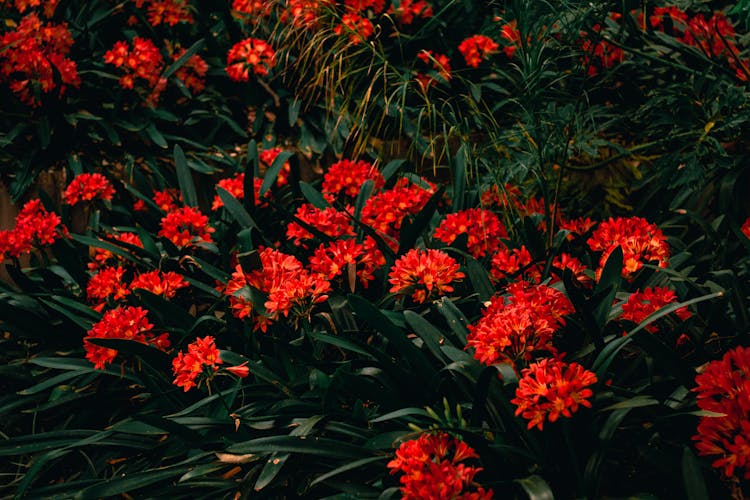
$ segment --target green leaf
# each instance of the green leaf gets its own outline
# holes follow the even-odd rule
[[[418,314],[412,311],[406,310],[403,314],[406,322],[423,341],[435,358],[447,365],[447,361],[440,346],[448,341],[443,334],[428,321]]]
[[[312,486],[344,472],[358,468],[368,464],[384,460],[384,457],[369,457],[363,459],[354,461],[332,470],[314,479],[310,484]]]
[[[322,194],[311,185],[303,181],[299,181],[299,186],[302,193],[309,203],[313,205],[316,208],[321,210],[331,207],[330,203],[324,198]]]
[[[693,452],[688,446],[684,446],[682,456],[682,474],[687,500],[709,500],[710,498],[698,460]]]
[[[406,161],[407,160],[401,159],[397,159],[391,161],[385,165],[381,172],[382,175],[387,182],[394,174],[396,174]]]
[[[243,228],[258,227],[257,225],[251,216],[245,209],[241,203],[230,193],[221,187],[217,186],[216,188],[219,197],[222,201],[226,209],[232,216]]]
[[[151,140],[158,146],[165,149],[169,146],[166,140],[159,130],[156,127],[152,122],[145,129],[145,131]]]
[[[444,316],[447,321],[450,328],[456,335],[461,345],[465,345],[468,332],[467,325],[469,324],[468,321],[464,315],[449,298],[443,297],[436,305],[438,312]]]
[[[264,453],[283,452],[342,459],[357,459],[373,454],[369,450],[349,443],[326,438],[302,436],[270,436],[237,443],[228,447],[227,451],[231,453]]]
[[[187,467],[183,465],[175,465],[170,467],[153,469],[138,473],[117,475],[112,479],[84,489],[78,492],[78,494],[74,497],[78,500],[96,499],[118,495],[125,493],[134,491],[172,478],[185,473]]]
[[[136,341],[127,339],[107,338],[97,338],[87,337],[86,340],[93,344],[108,348],[117,350],[121,354],[128,354],[136,356],[146,361],[153,366],[167,369],[171,366],[170,361],[170,357],[164,352],[150,345]]]
[[[284,164],[293,156],[293,152],[289,151],[282,151],[277,156],[272,164],[265,173],[263,181],[260,190],[260,196],[265,195],[269,190],[276,180]]]
[[[198,202],[197,195],[190,168],[188,167],[186,158],[183,150],[179,144],[174,145],[173,154],[178,181],[183,200],[186,205],[192,207],[198,207]]]
[[[204,46],[205,40],[201,38],[190,46],[183,54],[168,67],[166,69],[161,77],[167,79],[186,63],[195,54]]]
[[[454,158],[453,192],[453,202],[452,209],[454,213],[464,209],[466,182],[466,164],[468,153],[466,144],[464,143],[459,148]]]
[[[422,408],[404,408],[382,415],[379,417],[370,420],[370,423],[375,423],[382,422],[408,416],[416,415],[421,416],[426,418],[430,415]]]
[[[144,289],[135,289],[134,293],[148,310],[150,314],[156,315],[162,325],[166,325],[175,326],[184,331],[189,331],[192,327],[195,321],[194,317],[181,307],[159,295],[156,295],[149,291]]]
[[[537,475],[532,475],[525,478],[515,480],[523,489],[528,496],[530,500],[554,500],[553,492],[547,482],[541,477]]]
[[[495,290],[490,281],[486,270],[476,259],[469,255],[466,255],[466,271],[475,291],[478,295],[480,301],[483,302],[489,301],[491,297],[495,294]]]

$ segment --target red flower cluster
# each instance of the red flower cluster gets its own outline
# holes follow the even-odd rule
[[[485,208],[496,209],[506,209],[512,206],[517,206],[520,204],[519,199],[521,197],[521,193],[518,187],[510,184],[505,184],[502,189],[497,185],[495,184],[484,190],[481,194],[480,198],[481,206]]]
[[[266,168],[270,168],[278,155],[284,150],[280,147],[274,147],[260,152],[258,156],[260,161]],[[287,160],[284,164],[278,174],[276,181],[276,186],[281,187],[287,185],[291,169],[290,163]],[[264,173],[262,169],[260,173]]]
[[[422,251],[418,249],[412,249],[396,260],[389,274],[389,282],[393,285],[389,292],[404,295],[411,294],[412,299],[417,303],[423,303],[431,299],[453,292],[453,287],[449,285],[454,281],[463,278],[464,274],[459,271],[460,265],[446,253],[438,250],[430,249]]]
[[[421,50],[417,55],[418,59],[430,67],[430,74],[426,74],[418,73],[415,78],[423,90],[426,91],[432,83],[438,83],[442,82],[446,83],[452,78],[451,71],[450,61],[447,55],[435,53],[429,50]],[[431,74],[440,77],[435,78]]]
[[[296,257],[267,248],[260,252],[261,268],[247,273],[238,265],[224,291],[230,298],[230,304],[234,315],[239,318],[250,317],[254,309],[259,309],[255,316],[255,327],[265,332],[269,324],[277,320],[281,314],[288,317],[291,312],[296,320],[309,317],[314,305],[328,299],[326,294],[330,289],[330,283],[319,275],[308,272]],[[263,305],[265,312],[258,305],[253,303],[249,286],[267,295],[268,299]]]
[[[370,9],[376,14],[380,13],[384,10],[385,6],[385,0],[345,0],[344,3],[349,9],[359,12],[363,12]]]
[[[384,178],[374,165],[363,160],[355,161],[345,159],[331,165],[323,177],[322,188],[322,192],[331,203],[335,196],[343,195],[351,199],[356,198],[363,183],[367,180],[372,180],[374,183],[374,189],[379,190],[385,183]]]
[[[295,27],[304,27],[308,28],[314,26],[317,22],[322,11],[326,7],[331,7],[332,0],[287,0],[287,9],[283,11],[280,17],[280,22],[287,22],[290,18]]]
[[[61,223],[61,219],[57,214],[47,211],[39,199],[35,199],[28,202],[24,205],[16,218],[14,229],[0,231],[0,258],[7,256],[17,258],[24,254],[30,253],[34,246],[51,245],[58,239],[67,236],[67,228]]]
[[[512,58],[517,48],[521,46],[521,34],[517,27],[517,20],[512,20],[501,27],[501,37],[511,44],[504,47],[503,51],[508,58]]]
[[[516,390],[515,397],[511,402],[517,406],[515,414],[520,415],[527,420],[529,429],[536,427],[542,431],[545,420],[554,423],[561,415],[569,418],[578,410],[579,406],[591,407],[589,399],[594,392],[587,387],[597,383],[597,378],[595,374],[576,363],[568,363],[552,358],[547,358],[539,361],[522,370],[522,377]]]
[[[552,266],[560,272],[560,277],[567,268],[572,272],[574,278],[582,285],[588,287],[594,284],[591,277],[585,273],[587,269],[585,265],[577,258],[563,252],[558,256],[555,257],[552,262]]]
[[[88,263],[89,270],[95,270],[107,264],[116,257],[119,261],[123,259],[121,257],[117,256],[107,249],[96,247],[91,247],[91,262]],[[137,234],[128,232],[122,232],[111,237],[117,241],[127,244],[143,248],[143,244]]]
[[[581,44],[581,49],[584,54],[582,58],[582,64],[587,70],[588,76],[594,76],[603,70],[609,69],[624,61],[625,55],[623,49],[601,38],[594,40],[590,38],[585,38]],[[609,17],[616,21],[621,18],[621,14],[615,12],[611,12]],[[601,25],[597,24],[592,28],[595,33],[601,32]],[[586,37],[586,32],[581,34]]]
[[[196,386],[196,379],[202,374],[207,373],[207,378],[211,379],[218,369],[217,365],[224,363],[220,357],[220,353],[215,344],[215,339],[211,336],[207,336],[200,338],[189,344],[187,352],[179,352],[172,362],[173,372],[175,376],[173,383],[177,386],[183,388],[185,392]]]
[[[148,311],[140,307],[119,307],[105,313],[102,319],[91,328],[87,338],[105,338],[130,340],[147,344],[165,351],[170,345],[167,333],[156,336],[151,332],[153,325],[148,321],[147,316]],[[86,358],[93,363],[96,369],[104,369],[106,365],[112,362],[119,351],[114,349],[98,346],[84,339],[84,346],[86,353]]]
[[[545,285],[534,285],[524,282],[518,282],[507,287],[508,297],[497,295],[492,298],[489,305],[477,323],[469,326],[470,333],[467,337],[467,348],[474,347],[474,357],[484,364],[491,365],[499,360],[513,362],[521,360],[529,361],[541,352],[556,354],[557,351],[553,344],[553,336],[565,323],[563,316],[574,312],[574,307],[567,297],[561,292]]]
[[[16,10],[20,13],[24,13],[27,9],[37,7],[43,7],[43,15],[48,18],[52,17],[60,0],[45,0],[42,5],[42,0],[0,0],[0,8],[5,6],[4,4],[13,4]],[[6,6],[10,7],[10,5]]]
[[[644,288],[643,292],[638,291],[629,296],[627,300],[622,306],[622,311],[621,319],[630,321],[639,324],[652,314],[666,306],[677,301],[677,297],[675,292],[665,287]],[[674,312],[683,321],[689,318],[691,314],[685,306]],[[652,323],[644,328],[651,333],[656,333],[660,330],[656,324]]]
[[[161,237],[165,237],[178,247],[183,247],[198,243],[212,243],[211,233],[216,230],[208,225],[208,217],[202,214],[198,209],[190,207],[184,207],[168,213],[161,220],[161,228],[158,234]]]
[[[271,14],[272,10],[273,4],[265,0],[233,0],[232,5],[232,15],[256,24],[261,20]]]
[[[132,43],[132,49],[126,41],[117,41],[112,49],[106,52],[104,56],[105,62],[123,70],[124,74],[120,77],[119,82],[124,89],[134,89],[137,78],[144,81],[149,92],[148,101],[152,105],[157,102],[160,94],[166,85],[166,80],[160,77],[164,64],[163,58],[159,50],[151,40],[135,36]]]
[[[153,26],[157,26],[163,23],[172,26],[182,22],[192,24],[194,20],[189,9],[189,4],[188,0],[135,0],[135,6],[138,8],[143,8],[144,4],[147,4],[147,12],[149,23]]]
[[[167,188],[161,191],[154,191],[153,202],[162,210],[166,212],[171,212],[177,210],[183,201],[181,192],[175,188]]]
[[[257,75],[266,76],[276,63],[275,56],[275,52],[267,42],[259,39],[252,38],[248,38],[237,43],[231,47],[227,55],[227,61],[226,72],[232,80],[240,82],[250,80],[250,71]]]
[[[411,183],[405,178],[401,178],[393,188],[371,197],[366,202],[361,214],[361,222],[388,237],[397,238],[404,218],[408,215],[416,215],[425,205],[436,190],[431,184],[429,190]]]
[[[566,230],[570,232],[567,239],[572,241],[577,236],[583,236],[597,224],[589,218],[582,218],[571,219],[573,220],[562,219],[560,223],[560,229]]]
[[[459,44],[458,49],[465,59],[467,66],[477,68],[480,64],[482,60],[495,53],[499,47],[499,44],[490,38],[484,35],[474,35],[464,40]]]
[[[619,218],[611,218],[607,221],[600,223],[587,242],[592,251],[602,251],[603,253],[600,259],[600,267],[597,271],[597,279],[611,252],[619,245],[624,254],[622,276],[628,279],[646,263],[655,261],[661,269],[667,267],[670,253],[670,249],[662,232],[657,226],[639,217]]]
[[[347,271],[350,286],[353,290],[354,276],[358,277],[363,285],[367,287],[370,281],[374,279],[374,272],[384,264],[384,260],[371,238],[367,238],[364,245],[356,243],[355,239],[339,239],[327,244],[321,244],[309,259],[309,267],[311,271],[330,281]]]
[[[501,238],[508,237],[506,229],[497,216],[491,211],[479,208],[471,208],[447,215],[435,231],[434,237],[450,245],[460,235],[464,234],[468,235],[467,246],[468,252],[477,259],[502,246]]]
[[[513,278],[515,274],[523,270],[522,275],[527,276],[529,281],[540,281],[541,273],[539,266],[533,266],[529,267],[533,260],[525,245],[515,249],[502,248],[492,257],[490,273],[491,277],[499,281],[504,279]]]
[[[433,17],[433,9],[431,4],[424,0],[400,0],[398,7],[391,6],[388,10],[388,13],[394,17],[400,25],[410,25],[414,22],[416,18],[427,19]]]
[[[349,43],[352,45],[357,45],[368,39],[374,32],[374,27],[368,18],[355,13],[347,13],[342,16],[341,21],[334,29],[334,33],[338,36],[345,34],[349,36]]]
[[[310,204],[304,204],[297,209],[295,215],[298,219],[330,237],[337,238],[344,236],[355,236],[350,217],[345,213],[339,211],[332,207],[324,209],[319,209]],[[295,245],[299,245],[304,240],[315,239],[313,234],[296,222],[290,222],[287,227],[287,237],[293,241]]]
[[[0,81],[6,81],[21,101],[27,105],[36,106],[40,105],[40,92],[46,94],[59,87],[59,95],[63,94],[68,86],[78,87],[80,82],[75,61],[67,58],[74,41],[66,24],[43,23],[36,14],[32,13],[23,18],[14,31],[6,33],[0,37]]]
[[[493,490],[486,490],[474,482],[474,476],[483,469],[481,467],[467,466],[461,462],[472,458],[479,459],[474,449],[463,442],[443,432],[422,434],[419,438],[402,443],[396,451],[395,458],[387,464],[392,474],[403,473],[400,478],[402,498],[406,500],[443,499],[486,500],[493,498]]]
[[[119,266],[117,267],[105,267],[91,277],[87,285],[87,296],[90,302],[99,302],[94,307],[95,310],[100,311],[105,307],[107,300],[111,298],[116,301],[123,299],[131,293],[127,286],[123,281],[125,269]]]
[[[741,227],[741,231],[746,237],[750,239],[750,216],[743,224]]]
[[[180,274],[173,272],[163,272],[156,270],[137,275],[130,284],[130,289],[133,290],[139,289],[148,291],[156,295],[160,295],[167,299],[173,298],[179,289],[189,286],[189,284]]]
[[[205,87],[205,77],[208,71],[208,63],[200,56],[194,53],[175,73],[175,77],[181,81],[186,88],[190,90],[193,94],[197,94],[203,91]],[[179,49],[171,55],[174,61],[178,60],[186,51],[186,49]]]
[[[110,201],[115,193],[115,189],[109,181],[104,175],[97,173],[90,174],[86,173],[77,176],[72,180],[65,190],[64,197],[65,202],[70,205],[74,205],[81,201],[90,201],[94,199],[100,199]]]
[[[217,182],[216,186],[224,189],[237,199],[242,201],[244,198],[244,191],[245,173],[239,173],[233,177],[220,180]],[[262,179],[254,178],[254,202],[255,206],[260,206],[260,189],[262,185]],[[216,195],[213,200],[211,209],[215,211],[224,206],[224,204],[220,197]]]
[[[700,455],[716,457],[712,467],[721,469],[726,477],[743,474],[745,480],[750,479],[750,347],[737,347],[727,352],[720,360],[710,362],[696,378],[697,387],[693,389],[697,394],[697,403],[700,409],[717,413],[718,415],[701,417],[696,434],[693,438],[696,442],[696,447]]]

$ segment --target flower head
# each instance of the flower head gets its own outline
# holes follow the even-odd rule
[[[434,237],[449,245],[460,235],[467,234],[467,251],[476,258],[482,257],[488,253],[502,246],[501,238],[507,237],[507,231],[497,216],[491,211],[478,208],[471,208],[447,215],[435,231]]]
[[[64,195],[65,202],[70,205],[74,205],[81,201],[90,201],[96,199],[100,199],[110,201],[115,193],[114,188],[107,178],[98,173],[89,174],[85,173],[75,177],[66,188]]]
[[[56,213],[46,211],[40,199],[34,199],[25,204],[16,217],[14,229],[0,231],[0,257],[8,256],[16,258],[28,253],[36,246],[50,245],[60,238],[67,236],[67,229],[61,222],[60,218]]]
[[[161,228],[158,235],[167,238],[177,247],[184,247],[198,243],[212,243],[211,233],[216,230],[208,225],[208,217],[202,214],[198,209],[191,207],[184,207],[168,213],[161,221]]]
[[[418,303],[423,303],[430,299],[453,292],[451,283],[464,277],[463,273],[459,271],[460,265],[446,253],[438,250],[430,249],[425,250],[413,249],[396,260],[389,274],[389,282],[393,285],[390,291],[402,295],[411,294],[412,299]]]
[[[372,180],[374,184],[374,189],[379,190],[383,185],[385,181],[380,173],[371,163],[361,160],[357,162],[345,159],[331,165],[324,176],[322,186],[322,193],[331,197],[344,196],[350,199],[354,199],[358,194],[363,183],[367,180]]]
[[[156,295],[160,295],[168,299],[172,298],[176,295],[178,290],[189,286],[189,284],[180,274],[173,272],[163,272],[155,270],[146,273],[142,273],[136,276],[130,284],[130,290],[135,290],[139,289],[148,291]]]
[[[218,369],[218,365],[223,363],[219,351],[216,347],[214,337],[210,336],[197,339],[188,345],[187,352],[179,352],[176,358],[172,360],[173,373],[175,376],[173,383],[179,387],[182,387],[186,392],[197,385],[195,381],[204,373],[210,379]]]
[[[232,177],[220,180],[217,182],[216,186],[222,188],[227,191],[238,200],[244,200],[244,191],[245,173],[240,173]],[[261,204],[260,197],[260,189],[262,185],[262,179],[258,178],[254,178],[254,202],[255,206],[259,206]],[[211,209],[215,211],[224,206],[222,199],[217,195],[214,197]]]
[[[594,393],[588,387],[596,383],[597,379],[595,374],[576,363],[568,363],[552,358],[545,358],[522,370],[522,375],[515,393],[516,397],[511,402],[517,406],[515,414],[520,415],[527,420],[529,429],[536,427],[542,431],[545,420],[553,423],[561,416],[570,418],[578,410],[579,406],[591,407],[589,399]]]
[[[304,204],[296,210],[295,217],[304,223],[316,229],[326,235],[333,238],[339,238],[343,236],[354,236],[355,234],[350,217],[345,213],[339,211],[332,207],[323,209],[319,209],[310,204]],[[295,245],[299,245],[302,241],[316,238],[313,234],[297,222],[290,222],[287,227],[287,237],[293,241]]]
[[[630,295],[627,300],[622,306],[622,314],[619,318],[639,324],[652,314],[658,311],[668,305],[677,301],[677,297],[673,290],[665,287],[647,287],[642,292],[638,291]],[[691,316],[691,313],[684,307],[674,312],[681,320],[685,320]],[[656,324],[652,323],[644,328],[651,333],[659,332],[659,328]]]
[[[477,68],[483,59],[487,59],[489,55],[494,54],[500,45],[485,35],[474,35],[464,40],[459,44],[458,49],[465,59],[467,66]]]
[[[257,75],[264,76],[268,75],[269,71],[276,65],[275,52],[273,49],[266,41],[253,38],[248,38],[235,44],[229,51],[227,55],[227,64],[226,69],[227,73],[231,79],[240,82],[245,81],[249,81],[251,71]]]

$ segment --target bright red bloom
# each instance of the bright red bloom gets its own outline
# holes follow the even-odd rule
[[[357,45],[368,39],[374,32],[374,28],[368,17],[363,17],[355,13],[347,13],[342,16],[341,23],[334,28],[334,33],[338,36],[344,34],[348,35],[350,44]]]
[[[127,285],[122,281],[126,270],[122,267],[109,267],[103,268],[96,274],[91,277],[87,285],[87,296],[90,301],[100,303],[95,309],[100,310],[103,308],[107,299],[111,298],[116,301],[123,299],[130,294]]]
[[[374,279],[372,266],[368,265],[364,247],[353,239],[339,239],[326,244],[321,244],[309,259],[309,267],[311,271],[329,281],[343,274],[345,270],[349,273],[350,280],[354,271],[366,288],[368,281]]]
[[[98,173],[91,174],[85,173],[77,176],[72,180],[65,190],[64,197],[65,202],[70,205],[74,205],[81,201],[90,201],[94,199],[100,199],[110,201],[115,193],[115,189],[106,177]]]
[[[644,263],[654,262],[661,268],[667,268],[670,250],[662,231],[656,226],[639,217],[633,217],[621,218],[611,218],[607,221],[600,223],[587,242],[592,251],[602,251],[603,253],[600,259],[600,267],[597,271],[597,280],[611,252],[618,246],[622,247],[623,255],[623,264],[622,277],[629,278],[643,267]]]
[[[299,28],[302,27],[311,28],[316,24],[324,8],[332,6],[332,0],[288,0],[287,7],[282,13],[280,17],[280,22],[286,22],[291,18],[294,26]]]
[[[230,367],[226,367],[224,370],[240,378],[245,378],[249,375],[250,371],[249,367],[247,366],[247,362],[243,363],[243,364]]]
[[[148,321],[147,316],[148,311],[140,307],[119,307],[105,313],[102,319],[91,328],[87,338],[107,338],[131,340],[147,344],[165,351],[170,345],[167,333],[156,336],[151,332],[153,325]],[[84,339],[84,346],[87,359],[92,362],[97,369],[104,369],[106,365],[112,362],[117,354],[117,350],[98,346]]]
[[[154,191],[153,202],[162,210],[166,212],[171,212],[177,210],[180,204],[182,204],[182,195],[178,189],[174,188],[167,188],[161,191]]]
[[[650,24],[656,29],[664,31],[665,27],[664,21],[665,15],[671,20],[673,27],[679,27],[684,30],[687,25],[688,15],[683,11],[677,7],[673,6],[667,6],[665,7],[655,7],[652,14],[649,18]]]
[[[467,466],[461,462],[473,458],[479,458],[474,449],[463,442],[443,432],[421,434],[419,438],[402,443],[396,451],[395,458],[387,464],[392,474],[403,473],[400,478],[402,498],[406,500],[445,499],[485,500],[493,498],[493,490],[486,490],[474,482],[475,475],[483,469],[481,467]]]
[[[593,280],[585,272],[587,269],[580,260],[567,253],[561,253],[560,255],[555,257],[552,262],[552,267],[560,271],[560,277],[567,268],[572,272],[574,278],[582,285],[588,287],[593,285]]]
[[[545,420],[554,423],[561,415],[569,418],[578,410],[579,406],[591,407],[589,399],[594,392],[587,387],[597,383],[596,375],[579,364],[575,363],[568,364],[562,361],[552,358],[547,358],[539,361],[522,370],[522,377],[516,390],[516,396],[511,402],[517,406],[515,414],[520,415],[527,420],[529,429],[536,427],[542,431]]]
[[[560,229],[566,230],[570,232],[567,238],[569,240],[573,240],[577,236],[583,236],[597,224],[589,218],[585,218],[581,217],[582,218],[570,219],[572,220],[564,219],[560,220]]]
[[[587,70],[587,76],[594,76],[598,74],[603,70],[610,69],[619,63],[623,62],[625,58],[625,53],[623,49],[604,40],[593,41],[589,39],[585,39],[582,43],[581,48],[584,54],[581,60],[583,65]]]
[[[345,159],[331,165],[323,177],[322,188],[322,194],[332,197],[342,195],[352,199],[356,198],[363,183],[367,180],[372,180],[374,183],[374,189],[379,190],[384,185],[385,181],[383,177],[377,169],[370,163],[363,160],[355,161]]]
[[[480,197],[481,206],[484,208],[493,209],[505,209],[509,207],[520,205],[519,198],[521,197],[521,193],[518,187],[510,184],[505,184],[501,190],[499,186],[495,184],[483,191]]]
[[[517,48],[521,46],[521,36],[520,32],[517,28],[517,20],[512,20],[501,27],[501,37],[510,42],[510,45],[504,46],[503,51],[508,58],[512,58]]]
[[[295,215],[298,219],[315,228],[319,231],[333,238],[339,238],[343,236],[355,236],[350,217],[345,213],[339,211],[332,207],[324,209],[319,209],[310,204],[304,204],[297,209]],[[294,245],[299,245],[303,240],[314,239],[314,235],[299,224],[295,222],[290,222],[287,227],[287,237],[294,241]]]
[[[52,17],[60,0],[0,0],[0,7],[3,7],[4,3],[8,4],[13,3],[16,10],[20,13],[24,13],[27,9],[37,7],[43,7],[43,15],[48,18]],[[6,6],[10,8],[10,5]]]
[[[696,447],[700,455],[717,457],[712,466],[721,469],[726,477],[743,474],[746,481],[750,476],[750,348],[740,346],[728,351],[721,359],[708,363],[696,379],[697,387],[693,389],[697,394],[697,403],[700,409],[714,412],[721,415],[701,417],[696,434],[693,438],[696,442]]]
[[[622,306],[622,311],[621,319],[630,321],[639,324],[652,314],[658,311],[668,305],[677,301],[677,297],[675,292],[665,287],[644,288],[643,292],[638,291],[630,295],[627,300]],[[691,313],[684,307],[674,312],[683,321],[690,317]],[[654,322],[644,328],[651,333],[659,332],[659,328]]]
[[[232,5],[232,15],[239,18],[244,19],[256,24],[261,20],[269,16],[272,12],[273,4],[265,0],[233,0]]]
[[[135,89],[136,79],[143,81],[146,87],[148,102],[153,105],[157,102],[160,94],[166,85],[166,81],[161,76],[164,63],[161,53],[151,40],[139,37],[135,37],[132,42],[132,49],[126,41],[118,41],[104,56],[105,62],[123,70],[124,74],[120,77],[119,82],[124,89]]]
[[[483,59],[486,60],[490,55],[495,54],[500,45],[490,38],[484,35],[474,35],[464,40],[459,44],[458,49],[465,59],[467,66],[477,68]]]
[[[8,256],[17,258],[24,254],[30,253],[35,246],[51,245],[58,239],[67,236],[67,228],[62,224],[59,215],[47,211],[39,198],[26,203],[16,217],[16,224],[13,229],[0,231],[0,257]]]
[[[148,4],[147,9],[147,14],[149,22],[152,26],[157,26],[163,23],[172,26],[182,22],[192,24],[194,20],[189,9],[189,2],[186,0],[135,0],[136,7],[142,8],[144,4]]]
[[[91,262],[88,263],[87,267],[91,270],[95,270],[107,264],[114,259],[121,261],[122,257],[117,256],[107,249],[96,247],[90,247]],[[110,235],[111,238],[119,242],[143,248],[143,244],[137,234],[128,232],[125,232],[114,235]]]
[[[260,253],[261,268],[247,273],[238,264],[223,294],[229,296],[233,314],[239,318],[251,317],[255,311],[255,327],[263,331],[267,330],[268,325],[279,319],[281,315],[286,316],[292,315],[295,321],[309,317],[315,304],[325,301],[327,297],[326,293],[330,290],[330,284],[322,277],[308,272],[297,258],[266,247]],[[250,287],[265,294],[269,299],[263,304],[254,303]]]
[[[173,372],[175,376],[173,383],[179,387],[183,388],[185,392],[196,386],[196,379],[203,374],[206,374],[207,378],[211,379],[218,369],[218,365],[224,363],[220,356],[220,351],[216,348],[214,336],[208,336],[197,339],[188,345],[187,352],[179,352],[172,362]]]
[[[252,38],[248,38],[235,44],[229,51],[227,55],[227,62],[226,71],[231,79],[238,82],[249,81],[250,77],[250,71],[257,75],[263,76],[267,76],[270,70],[276,65],[275,52],[267,42],[259,39]]]
[[[350,9],[358,12],[362,12],[371,9],[376,14],[377,14],[383,11],[385,7],[385,0],[344,0],[344,4]]]
[[[361,222],[388,237],[397,238],[404,218],[409,215],[416,215],[423,208],[435,191],[435,187],[429,183],[429,188],[424,188],[416,184],[412,184],[408,179],[402,177],[393,188],[371,197],[366,202],[361,214]],[[395,240],[393,244],[397,246]]]
[[[743,224],[741,227],[741,231],[746,237],[750,239],[750,216]]]
[[[180,274],[173,272],[162,272],[155,270],[149,272],[140,274],[134,278],[130,285],[130,290],[142,289],[163,297],[169,299],[174,297],[179,289],[189,286],[189,284]]]
[[[80,82],[75,61],[67,58],[74,41],[66,24],[43,23],[34,12],[21,19],[15,30],[0,36],[0,82],[5,81],[22,102],[28,105],[37,106],[41,103],[39,95],[48,93],[59,87],[59,95],[63,94],[68,86],[78,87]]]
[[[208,69],[208,65],[204,59],[198,54],[193,54],[175,73],[175,77],[181,81],[186,88],[190,90],[193,94],[197,94],[203,91],[205,87],[205,79]],[[178,60],[187,50],[183,48],[176,51],[171,55],[174,61]]]
[[[211,233],[216,230],[208,225],[208,217],[202,214],[198,209],[191,207],[184,207],[168,213],[166,216],[161,219],[161,228],[158,235],[169,239],[176,247],[183,247],[198,243],[212,243]]]
[[[492,298],[489,305],[478,322],[469,326],[470,333],[467,337],[467,348],[474,348],[474,358],[489,366],[499,360],[514,362],[519,360],[528,361],[541,352],[556,354],[557,351],[553,344],[553,336],[565,323],[564,316],[574,312],[574,307],[567,297],[561,292],[545,285],[534,285],[524,282],[518,282],[507,287],[508,296],[497,295]]]
[[[491,277],[498,281],[504,279],[512,278],[523,269],[523,275],[528,276],[529,280],[540,282],[541,274],[540,266],[533,266],[529,267],[533,260],[531,255],[524,245],[515,249],[501,248],[492,258],[490,273]]]
[[[470,254],[476,258],[484,257],[487,253],[503,246],[501,238],[507,237],[507,231],[497,216],[491,211],[479,208],[471,208],[447,215],[435,231],[434,237],[450,245],[459,235],[468,234],[467,249]]]
[[[459,271],[461,265],[446,253],[438,250],[430,249],[424,250],[412,249],[396,260],[389,274],[389,282],[393,285],[389,292],[404,295],[411,294],[412,299],[419,304],[431,299],[453,292],[452,282],[463,278],[464,274]]]
[[[439,79],[427,74],[417,73],[416,80],[425,92],[433,82],[447,82],[452,78],[451,71],[450,61],[447,55],[435,53],[429,50],[421,50],[417,55],[418,59],[431,67],[431,73],[437,75]]]
[[[428,19],[433,16],[433,9],[431,4],[424,0],[401,0],[398,7],[391,6],[388,11],[397,21],[400,25],[409,25],[413,23],[416,18]]]
[[[245,173],[239,173],[233,177],[224,179],[217,182],[217,187],[221,187],[227,191],[238,200],[244,200],[244,191]],[[254,178],[254,202],[255,206],[259,206],[261,204],[260,199],[260,189],[262,185],[262,179]],[[214,198],[211,209],[215,211],[224,206],[224,204],[220,197],[217,194]]]

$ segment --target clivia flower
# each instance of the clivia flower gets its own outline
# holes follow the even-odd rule
[[[227,55],[227,61],[226,72],[232,80],[240,82],[249,81],[251,70],[254,74],[265,77],[276,64],[275,53],[273,49],[266,41],[253,38],[248,38],[237,43],[231,47]]]
[[[384,185],[385,181],[382,175],[374,165],[363,160],[357,161],[353,161],[344,159],[331,165],[323,177],[322,188],[322,193],[332,201],[335,197],[340,195],[353,199],[358,195],[363,183],[367,180],[372,180],[374,184],[374,189],[378,190]]]
[[[494,54],[500,45],[490,38],[484,35],[474,35],[464,40],[459,44],[458,49],[465,59],[467,66],[477,68],[483,59],[487,59],[489,55]]]
[[[130,284],[130,290],[144,290],[168,299],[172,298],[176,295],[178,290],[189,286],[189,284],[180,274],[173,272],[163,272],[155,270],[146,273],[142,273],[136,276]]]
[[[621,319],[630,321],[639,324],[649,316],[670,304],[674,303],[678,300],[675,292],[668,288],[664,287],[647,287],[642,292],[638,291],[630,295],[625,303],[622,304],[622,312]],[[691,313],[684,307],[674,312],[683,321],[690,317]],[[651,323],[644,328],[651,333],[659,332],[659,328],[655,323]]]
[[[463,273],[459,271],[461,265],[446,253],[439,250],[429,249],[425,250],[413,249],[396,260],[389,274],[389,282],[393,285],[390,291],[401,295],[410,295],[416,303],[422,303],[454,291],[451,283],[464,277]]]
[[[740,228],[742,233],[748,238],[750,239],[750,217],[748,217]]]
[[[98,173],[89,174],[85,173],[77,176],[72,180],[65,190],[64,197],[65,202],[70,205],[74,205],[81,201],[90,201],[96,199],[101,199],[106,201],[110,201],[115,193],[115,189],[106,177]]]
[[[341,23],[334,28],[334,34],[340,36],[343,34],[348,35],[350,44],[357,45],[368,39],[374,32],[374,28],[368,17],[363,17],[355,13],[347,13],[342,16]]]
[[[450,245],[459,235],[468,234],[467,250],[474,258],[481,258],[489,252],[502,246],[501,238],[507,237],[506,229],[495,213],[488,210],[477,208],[471,208],[447,215],[435,231],[434,237]]]
[[[67,229],[61,222],[61,218],[53,212],[48,212],[38,198],[26,203],[16,217],[16,223],[13,229],[0,231],[0,258],[7,256],[17,258],[24,254],[30,253],[35,246],[51,245],[57,240],[68,235]]]
[[[400,0],[397,8],[393,5],[388,9],[388,13],[392,15],[400,25],[411,25],[415,20],[417,18],[427,19],[433,17],[433,9],[431,4],[424,0]]]
[[[147,14],[149,22],[152,26],[157,26],[163,23],[172,26],[182,22],[192,24],[194,20],[189,9],[189,4],[188,0],[135,0],[135,7],[142,8],[144,4],[148,4],[147,10]]]
[[[244,200],[244,191],[245,173],[239,173],[233,177],[222,179],[217,182],[216,186],[222,188],[228,192],[238,200]],[[263,181],[259,178],[254,178],[254,202],[255,206],[259,206],[261,204],[260,197],[260,190]],[[224,206],[225,205],[217,193],[213,200],[211,209],[215,211]]]
[[[223,363],[219,351],[216,347],[214,337],[210,336],[197,339],[188,345],[187,352],[179,352],[172,362],[173,373],[175,376],[173,383],[184,390],[186,392],[192,388],[197,386],[196,381],[201,375],[206,374],[207,379],[211,379],[218,369],[218,365]]]
[[[198,243],[212,243],[211,233],[216,230],[208,225],[208,217],[202,214],[198,209],[191,207],[184,207],[168,213],[161,221],[161,228],[158,234],[160,237],[164,237],[171,241],[176,247],[184,247]]]

